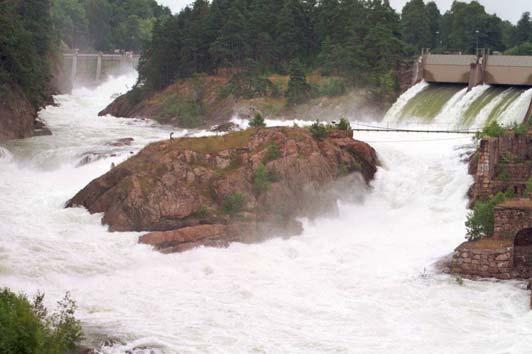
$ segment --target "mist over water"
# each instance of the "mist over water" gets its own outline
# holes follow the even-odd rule
[[[148,121],[96,116],[115,93],[123,92],[135,82],[134,74],[114,79],[95,89],[78,89],[71,95],[57,97],[60,106],[47,108],[40,113],[55,135],[11,142],[0,147],[0,285],[32,295],[38,290],[45,291],[49,307],[68,290],[78,302],[79,314],[90,343],[94,345],[106,336],[118,339],[115,344],[99,348],[105,353],[122,353],[137,347],[157,348],[165,353],[527,353],[532,346],[532,319],[527,292],[522,282],[466,281],[462,287],[451,277],[434,272],[433,263],[451,252],[465,237],[466,193],[472,181],[456,147],[471,143],[471,136],[392,133],[355,133],[355,138],[369,142],[378,152],[382,165],[371,188],[361,203],[339,203],[339,216],[304,222],[304,235],[287,240],[275,239],[256,245],[233,244],[225,249],[200,248],[181,254],[163,255],[137,243],[138,233],[110,233],[100,223],[101,215],[91,215],[83,209],[63,209],[64,203],[91,180],[108,171],[112,162],[118,163],[150,142],[168,138],[170,130]],[[107,148],[105,142],[126,137],[135,138],[131,147],[108,147],[116,156],[76,167],[86,152]],[[206,133],[178,131],[177,135]]]

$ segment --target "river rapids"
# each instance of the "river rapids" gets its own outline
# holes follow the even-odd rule
[[[90,181],[151,142],[168,138],[170,129],[149,121],[96,116],[115,93],[124,92],[135,82],[135,74],[114,78],[94,89],[79,88],[70,95],[56,96],[58,107],[48,107],[39,113],[55,135],[8,142],[0,146],[0,286],[30,295],[44,291],[49,308],[69,290],[79,306],[77,314],[85,330],[86,344],[104,353],[147,352],[186,353],[530,353],[532,346],[532,314],[524,284],[516,281],[457,281],[454,277],[438,273],[433,265],[465,239],[466,193],[472,182],[458,147],[471,143],[471,136],[400,133],[355,133],[355,138],[366,141],[376,148],[382,165],[363,203],[340,202],[338,216],[304,221],[304,235],[286,240],[277,238],[255,245],[233,244],[226,249],[200,248],[181,254],[164,255],[136,242],[140,233],[110,233],[100,223],[101,215],[91,215],[82,208],[64,209],[65,202]],[[136,139],[130,147],[106,147],[106,142],[129,137]],[[81,166],[83,157],[95,151],[108,153],[107,157]],[[485,87],[470,99],[476,101],[492,93]],[[179,131],[175,135],[200,135],[206,132]]]

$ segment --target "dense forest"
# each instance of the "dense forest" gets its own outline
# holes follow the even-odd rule
[[[5,0],[0,3],[0,88],[3,95],[6,90],[11,90],[13,85],[18,86],[35,108],[41,106],[47,99],[46,95],[50,72],[49,63],[47,59],[53,50],[53,26],[50,16],[50,2],[46,0],[35,0],[31,1],[17,0]]]
[[[423,0],[410,0],[400,15],[391,8],[387,0],[212,0],[196,0],[177,15],[158,19],[154,26],[153,38],[145,49],[141,60],[139,85],[148,90],[164,88],[178,78],[189,77],[199,73],[211,74],[222,69],[259,75],[267,73],[289,73],[292,63],[303,66],[307,72],[318,69],[322,74],[342,76],[352,85],[363,85],[386,91],[395,89],[395,70],[402,59],[411,58],[422,48],[431,48],[435,51],[456,50],[473,54],[477,48],[488,48],[495,52],[508,50],[513,54],[528,54],[532,45],[532,23],[527,12],[516,26],[486,12],[484,7],[477,2],[466,3],[455,1],[449,11],[442,14],[434,2],[425,4]]]
[[[42,106],[49,99],[52,62],[58,61],[59,51],[63,44],[71,48],[79,48],[87,50],[107,50],[116,49],[140,51],[144,43],[150,40],[153,25],[157,18],[170,17],[169,9],[160,6],[153,0],[2,0],[0,4],[0,87],[3,91],[12,89],[14,85],[21,90],[36,109]]]
[[[100,51],[107,51],[118,49],[139,52],[145,42],[150,40],[153,27],[156,20],[163,17],[169,17],[171,14],[168,8],[158,5],[155,0],[52,0],[52,18],[59,39],[63,41],[69,48],[78,48],[83,50],[92,49]]]

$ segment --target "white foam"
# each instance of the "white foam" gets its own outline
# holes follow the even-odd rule
[[[111,139],[134,137],[133,151],[153,141],[167,138],[170,130],[150,122],[95,116],[104,101],[99,90],[88,90],[61,97],[61,107],[49,107],[41,113],[54,132],[54,136],[21,141],[9,147],[17,164],[0,170],[0,284],[31,295],[38,290],[44,291],[50,308],[69,289],[79,305],[78,316],[89,333],[108,334],[124,343],[100,348],[103,352],[115,354],[141,347],[152,347],[167,353],[339,353],[527,353],[532,345],[532,314],[529,309],[529,294],[519,282],[465,281],[462,287],[451,277],[432,273],[432,263],[452,251],[464,238],[466,212],[466,194],[472,180],[454,147],[469,142],[469,136],[395,133],[357,133],[357,138],[372,143],[383,163],[363,204],[340,203],[338,217],[304,221],[304,235],[286,240],[277,238],[255,245],[233,244],[226,249],[201,248],[180,254],[163,255],[137,243],[138,233],[110,233],[100,222],[101,215],[90,215],[83,208],[63,209],[64,203],[91,180],[108,170],[111,161],[127,158],[129,153],[76,168],[77,155]],[[268,122],[269,125],[290,125],[294,122]],[[123,82],[110,82],[108,86],[123,86]],[[179,135],[203,132],[177,131]]]
[[[388,111],[385,116],[382,122],[389,123],[397,123],[401,118],[401,114],[404,108],[408,103],[412,99],[425,89],[430,86],[427,82],[422,81],[408,89],[405,93],[402,94],[394,104]]]
[[[500,123],[505,126],[509,126],[515,123],[519,123],[523,122],[530,106],[532,99],[532,88],[523,92],[508,108],[505,112],[503,112],[499,120]]]

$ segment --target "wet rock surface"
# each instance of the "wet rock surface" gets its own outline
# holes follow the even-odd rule
[[[164,251],[179,251],[200,245],[224,246],[233,241],[256,242],[270,235],[277,236],[293,235],[301,232],[301,227],[294,219],[300,216],[311,217],[336,207],[336,196],[328,190],[341,179],[356,175],[360,176],[359,190],[365,190],[376,172],[378,162],[375,151],[366,143],[352,139],[348,131],[332,131],[327,139],[317,140],[304,128],[261,128],[242,131],[214,137],[176,139],[151,144],[136,155],[90,183],[67,203],[68,207],[83,206],[93,213],[104,213],[102,223],[109,225],[111,231],[152,231],[140,240]]]

